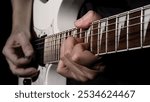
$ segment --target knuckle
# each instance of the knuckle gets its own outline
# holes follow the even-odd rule
[[[79,61],[80,59],[80,54],[79,53],[75,53],[72,57],[72,60],[75,61]]]
[[[88,76],[88,80],[89,78],[91,80],[95,78],[95,74],[91,74]]]
[[[71,55],[71,53],[68,49],[66,52],[65,50],[64,57],[66,57]]]
[[[71,39],[71,42],[74,38],[70,36],[66,38],[68,39],[66,40],[70,41]]]
[[[56,70],[57,73],[61,74],[62,72],[61,68],[59,66]]]
[[[12,73],[12,74],[17,75],[16,67],[10,67],[10,69]]]
[[[4,47],[2,51],[2,54],[5,55],[6,53],[6,48]]]

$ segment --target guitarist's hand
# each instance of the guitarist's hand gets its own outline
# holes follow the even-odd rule
[[[30,42],[31,36],[31,35],[28,31],[22,30],[19,28],[17,29],[12,31],[12,32],[5,45],[3,49],[3,54],[4,54],[9,65],[12,72],[12,73],[16,75],[25,77],[26,76],[30,76],[34,75],[37,71],[35,68],[28,66],[27,66],[31,61],[33,57],[34,53],[33,47],[32,46]]]
[[[88,50],[89,48],[89,44],[85,43],[80,39],[78,38],[68,37],[63,43],[61,47],[60,58],[61,56],[61,58],[58,65],[57,72],[66,77],[71,78],[72,78],[79,81],[84,81],[82,82],[89,80],[89,79],[93,79],[99,72],[103,71],[104,67],[105,66],[99,66],[92,69],[90,67],[94,62],[98,60],[98,58]],[[92,22],[98,19],[100,19],[100,16],[96,13],[94,11],[90,11],[81,18],[75,22],[75,26],[79,28],[88,28]]]

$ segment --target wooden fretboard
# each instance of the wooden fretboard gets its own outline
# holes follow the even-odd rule
[[[88,30],[78,29],[76,28],[70,29],[66,31],[51,35],[43,38],[37,39],[34,43],[38,53],[37,57],[38,56],[42,56],[44,57],[41,57],[41,62],[42,60],[44,64],[49,63],[54,63],[58,61],[60,57],[60,47],[62,42],[69,36],[77,37],[81,38],[85,42],[90,44],[90,49],[93,53],[97,55],[101,55],[119,52],[144,48],[150,47],[150,23],[149,25],[150,19],[150,5],[149,5],[142,7],[125,12],[115,15],[105,18],[93,22]]]

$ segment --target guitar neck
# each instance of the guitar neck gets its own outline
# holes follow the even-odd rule
[[[39,39],[35,42],[35,47],[39,53],[39,56],[44,56],[40,58],[44,64],[49,63],[53,63],[57,62],[60,58],[60,47],[62,43],[67,37],[71,36],[81,38],[85,43],[89,43],[90,45],[90,50],[96,55],[102,55],[119,52],[144,48],[150,47],[150,23],[149,25],[150,17],[150,5],[148,5],[142,7],[125,12],[115,15],[105,18],[98,20],[92,23],[88,30],[78,29],[74,28],[66,31],[51,35],[47,37]]]

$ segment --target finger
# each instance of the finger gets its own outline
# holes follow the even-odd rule
[[[61,45],[60,54],[60,58],[64,56],[66,55],[64,54],[70,54],[76,42],[74,38],[72,37],[68,37]]]
[[[19,68],[13,64],[10,60],[6,59],[9,65],[10,69],[14,75],[15,75],[23,77],[29,77],[34,75],[38,72],[35,68],[31,67],[27,68]]]
[[[89,11],[82,17],[75,22],[75,26],[78,28],[88,28],[91,24],[93,21],[98,20],[101,18],[97,13],[91,10]]]
[[[64,55],[71,54],[73,48],[77,42],[75,39],[76,38],[70,37],[68,37],[65,42],[64,45],[65,43],[64,48]]]
[[[62,61],[59,61],[59,63],[57,69],[57,73],[58,73],[63,76],[65,77],[74,79],[80,81],[85,80],[87,79],[83,77],[78,74],[71,71],[70,70],[70,69],[65,66]]]
[[[17,55],[15,50],[17,49],[15,48],[13,48],[11,44],[10,46],[11,46],[10,48],[8,44],[3,50],[3,54],[5,55],[7,59],[11,61],[11,62],[17,66],[21,66],[25,64],[27,64],[31,61],[29,59],[22,57],[18,57],[18,55]]]
[[[97,57],[89,51],[86,49],[89,49],[89,44],[87,43],[79,43],[78,45],[77,43],[73,49],[72,54],[72,60],[79,64],[83,65],[87,65],[85,66],[89,65],[97,60]]]
[[[30,42],[30,39],[28,38],[23,34],[19,34],[18,42],[19,42],[22,48],[24,54],[26,58],[31,59],[33,56],[34,51],[32,46]]]
[[[57,71],[57,73],[61,74],[63,76],[69,78],[73,78],[70,76],[72,76],[69,69],[67,68],[63,62],[63,61],[60,60],[58,64]]]
[[[73,64],[76,64],[71,60],[71,56],[70,55],[66,55],[66,56],[62,58],[63,63],[65,64],[67,68],[69,68],[70,71],[77,74],[78,75],[83,75],[84,74],[79,68],[75,68],[77,67]]]
[[[74,39],[78,42],[76,43],[83,43],[84,42],[83,39],[79,38],[76,38]]]
[[[71,77],[77,80],[85,82],[86,81],[90,79],[90,80],[94,78],[99,71],[95,70],[92,70],[88,68],[78,64],[73,61],[68,57],[69,58],[64,58],[63,62],[65,63],[66,67],[70,69],[71,73],[72,71]]]

